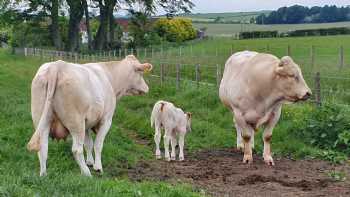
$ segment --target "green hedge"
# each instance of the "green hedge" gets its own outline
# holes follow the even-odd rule
[[[350,28],[342,27],[339,27],[337,28],[316,29],[313,29],[297,30],[289,32],[286,35],[290,37],[294,37],[309,36],[318,36],[337,35],[341,35],[350,34]]]
[[[253,31],[249,32],[242,32],[239,34],[239,38],[242,39],[248,39],[261,38],[265,38],[278,37],[278,31]]]

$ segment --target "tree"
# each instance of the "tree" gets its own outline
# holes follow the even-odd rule
[[[52,41],[56,49],[60,50],[61,48],[62,50],[62,42],[60,33],[59,28],[59,10],[61,6],[62,2],[61,0],[29,0],[29,5],[30,7],[28,11],[30,13],[38,13],[36,14],[40,19],[41,20],[45,20],[45,16],[46,18],[48,16],[51,20],[50,29],[50,33]]]
[[[79,49],[80,38],[79,34],[79,30],[80,24],[83,14],[83,5],[81,0],[67,0],[67,4],[69,5],[69,24],[68,37],[67,50],[72,51],[78,51]]]

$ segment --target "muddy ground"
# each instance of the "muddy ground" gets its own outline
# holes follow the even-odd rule
[[[296,196],[350,196],[350,169],[349,165],[335,166],[324,161],[310,160],[294,160],[283,158],[275,158],[275,167],[266,166],[260,155],[254,155],[254,163],[250,165],[242,164],[242,153],[233,149],[222,149],[220,150],[207,150],[187,155],[186,161],[182,162],[177,161],[167,162],[163,160],[143,161],[139,162],[135,167],[129,170],[128,175],[131,180],[137,181],[146,180],[167,181],[172,183],[181,182],[185,182],[193,185],[207,194],[211,196]],[[336,182],[329,177],[326,173],[335,170],[345,172],[348,180],[340,182]]]

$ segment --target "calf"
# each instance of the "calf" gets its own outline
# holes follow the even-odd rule
[[[155,134],[154,138],[156,145],[156,158],[159,159],[161,158],[161,152],[159,148],[161,137],[161,128],[165,129],[164,139],[165,159],[168,161],[176,159],[175,152],[175,147],[177,143],[176,139],[176,135],[180,136],[179,137],[179,160],[182,161],[184,160],[184,155],[183,151],[184,145],[184,139],[187,131],[191,131],[191,120],[192,114],[188,112],[184,113],[180,108],[175,107],[172,103],[164,101],[158,101],[154,106],[151,116],[151,126],[155,128]],[[171,141],[171,145],[172,149],[171,153],[171,157],[169,157],[169,141]]]

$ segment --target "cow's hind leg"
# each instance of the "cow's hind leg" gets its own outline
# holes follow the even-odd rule
[[[238,125],[235,121],[235,125],[237,136],[236,135],[237,141],[237,148],[238,150],[242,150],[243,152],[244,147],[242,135],[242,128],[238,126]]]
[[[90,170],[89,169],[85,162],[83,149],[85,137],[85,128],[84,121],[80,121],[82,122],[79,124],[77,124],[77,126],[71,129],[70,129],[73,143],[72,147],[72,151],[73,155],[81,170],[81,173],[86,176],[91,176]]]
[[[38,156],[40,163],[40,176],[45,176],[47,174],[46,169],[46,165],[48,153],[48,142],[49,132],[49,128],[46,129],[41,131],[40,136],[40,151],[38,152]]]
[[[277,123],[280,117],[281,111],[281,107],[279,107],[279,108],[273,111],[271,116],[268,122],[265,127],[265,129],[263,135],[264,146],[263,157],[266,164],[269,165],[273,166],[274,165],[274,161],[271,154],[271,148],[270,146],[272,137],[272,133],[273,129]]]
[[[171,131],[173,130],[166,128],[165,127],[164,141],[164,145],[165,159],[168,161],[170,161],[169,148],[169,144],[171,137]]]
[[[94,145],[95,157],[95,162],[93,167],[95,171],[97,171],[101,173],[103,173],[101,158],[101,155],[103,147],[104,140],[110,128],[112,121],[111,117],[110,119],[101,122],[99,128],[97,128],[97,133]]]
[[[156,122],[155,127],[155,132],[154,139],[156,146],[156,152],[155,150],[156,159],[161,159],[160,143],[161,139],[161,128]]]
[[[89,167],[92,167],[94,163],[94,160],[92,152],[93,148],[93,140],[91,130],[87,130],[86,133],[85,137],[85,141],[84,146],[86,151],[87,157],[86,162]]]
[[[253,146],[252,146],[254,135],[255,133],[253,128],[247,124],[240,111],[236,110],[234,112],[236,123],[242,130],[241,129],[242,140],[243,138],[244,152],[243,163],[247,163],[249,164],[253,162],[252,150]]]

